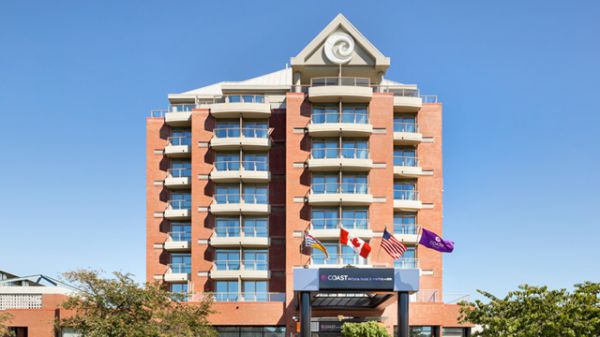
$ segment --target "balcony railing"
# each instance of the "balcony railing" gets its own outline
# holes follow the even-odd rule
[[[311,78],[311,86],[315,87],[322,86],[353,86],[370,87],[370,78],[354,77],[319,77],[317,78]]]
[[[368,124],[369,120],[367,111],[355,111],[329,112],[315,112],[314,109],[311,115],[311,123],[316,124],[340,123],[355,124]]]
[[[218,193],[214,195],[215,203],[222,204],[235,204],[240,203],[242,199],[244,203],[249,204],[268,204],[268,195],[266,194],[243,193],[242,195],[236,193],[232,194],[226,194]]]
[[[356,254],[330,254],[329,258],[327,259],[323,256],[312,256],[311,260],[313,265],[346,265],[348,264],[363,265],[367,264],[367,260],[363,258]]]
[[[191,177],[191,167],[184,167],[180,168],[169,168],[167,172],[169,177],[177,178],[190,177]]]
[[[419,230],[419,226],[414,224],[403,224],[399,225],[394,225],[394,233],[397,234],[401,234],[414,235],[418,234]]]
[[[217,226],[215,232],[215,236],[220,237],[268,237],[268,228],[262,228],[234,225],[232,226]]]
[[[168,203],[170,209],[191,209],[191,200],[169,200]]]
[[[242,137],[251,138],[268,138],[268,128],[256,128],[244,127],[242,128],[215,128],[214,133],[216,138],[238,138]]]
[[[227,160],[223,161],[215,161],[215,167],[217,171],[238,171],[242,168],[247,171],[268,171],[269,167],[268,162],[264,161],[238,160]]]
[[[418,133],[418,126],[416,122],[398,122],[394,121],[393,128],[394,126],[394,132]]]
[[[327,218],[313,218],[311,224],[311,228],[315,230],[334,229],[338,228],[343,227],[347,229],[368,229],[368,219],[362,218],[341,218],[337,219]]]
[[[418,196],[418,192],[414,190],[404,190],[394,189],[394,200],[419,200]]]
[[[188,145],[188,146],[191,145],[191,136],[174,136],[172,137],[168,137],[168,141],[169,145],[175,146]]]
[[[380,92],[386,92],[391,93],[395,96],[410,97],[419,97],[419,90],[416,88],[399,87],[391,86],[380,86]]]
[[[180,274],[187,274],[191,273],[191,264],[187,263],[173,263],[168,265],[168,271],[169,273]]]
[[[417,302],[440,302],[441,298],[438,291],[434,289],[420,289],[415,295],[414,300]]]
[[[191,241],[191,233],[189,232],[170,232],[169,231],[168,236],[169,241]]]
[[[228,95],[226,96],[225,97],[225,102],[232,103],[265,103],[265,97],[262,95]]]
[[[338,158],[349,159],[369,159],[369,149],[351,148],[324,148],[322,149],[311,149],[311,159],[334,159]]]
[[[395,268],[404,269],[415,269],[419,268],[419,262],[417,258],[402,258],[394,261],[394,266]]]
[[[212,294],[216,302],[285,302],[285,293],[263,292],[216,292]]]
[[[268,261],[258,260],[216,260],[214,264],[216,270],[268,270]]]
[[[394,166],[416,167],[419,167],[418,160],[415,156],[396,156],[395,154],[394,159]]]
[[[368,183],[312,183],[311,186],[311,193],[316,194],[338,194],[342,193],[347,194],[368,194]]]

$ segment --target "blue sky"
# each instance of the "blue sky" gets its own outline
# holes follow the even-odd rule
[[[19,274],[45,273],[51,275],[81,267],[128,271],[144,279],[145,191],[144,120],[150,110],[167,106],[166,94],[191,89],[222,80],[240,80],[280,69],[310,41],[339,11],[345,14],[393,63],[386,77],[406,83],[419,83],[424,94],[437,94],[444,103],[444,237],[458,242],[455,252],[445,256],[445,292],[472,292],[479,287],[500,295],[522,283],[567,287],[586,280],[600,280],[598,242],[600,223],[598,216],[600,175],[598,79],[600,75],[600,2],[596,1],[325,1],[130,1],[5,1],[0,4],[0,110],[3,124],[0,139],[3,146],[0,236],[0,268]]]

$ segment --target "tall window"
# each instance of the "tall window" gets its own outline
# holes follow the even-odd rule
[[[363,258],[358,254],[350,247],[346,245],[341,245],[341,263],[345,265],[350,264],[355,264],[362,265],[366,264],[366,259]]]
[[[266,138],[268,135],[268,123],[265,121],[243,121],[243,136],[251,138]]]
[[[175,105],[171,105],[171,111],[174,112],[190,112],[195,108],[195,104],[177,104]]]
[[[316,139],[312,141],[311,149],[312,158],[318,159],[329,158],[338,158],[339,156],[338,141],[335,139]]]
[[[171,230],[169,234],[171,240],[176,241],[191,241],[191,227],[189,222],[174,222],[172,223],[171,224]]]
[[[264,302],[268,301],[268,281],[243,281],[242,285],[244,301],[260,302]]]
[[[342,175],[342,193],[346,193],[355,194],[359,193],[362,194],[367,193],[368,188],[367,187],[367,176],[363,174],[358,174],[354,175]]]
[[[320,265],[333,264],[339,264],[338,254],[338,250],[339,244],[331,242],[323,242],[324,247],[328,250],[329,258],[326,258],[325,254],[321,251],[316,249],[312,249],[312,264]]]
[[[401,181],[394,181],[394,200],[418,200],[416,188],[416,182],[403,180]]]
[[[245,203],[254,204],[268,204],[268,185],[243,185],[243,195]]]
[[[411,167],[418,166],[417,161],[415,147],[394,147],[394,166],[409,166]]]
[[[339,107],[336,105],[324,105],[322,106],[313,106],[311,117],[311,122],[315,124],[332,123],[339,123],[339,110],[338,112]]]
[[[416,219],[416,213],[406,213],[403,212],[399,213],[394,213],[394,233],[401,234],[417,234]]]
[[[187,300],[188,290],[188,284],[186,283],[171,283],[169,289],[170,287],[169,291],[176,294],[178,294],[181,296],[174,296],[174,298],[178,299],[182,299],[185,301]]]
[[[365,159],[369,158],[368,153],[369,146],[368,141],[364,140],[342,140],[342,158]]]
[[[191,195],[190,193],[180,192],[172,192],[170,195],[169,204],[172,209],[190,209],[191,207]]]
[[[416,248],[414,247],[408,247],[401,258],[394,261],[394,265],[396,268],[405,269],[413,269],[418,267],[417,261],[416,258]]]
[[[238,301],[238,281],[215,281],[216,294],[215,295],[216,301],[231,302]]]
[[[343,123],[362,124],[366,124],[368,121],[368,110],[366,105],[353,105],[347,104],[342,106],[342,111],[341,122]]]
[[[169,173],[170,177],[191,177],[191,162],[189,161],[177,160],[172,160],[170,164]]]
[[[344,228],[351,229],[368,229],[368,208],[364,207],[356,208],[343,208],[342,211],[341,223]]]
[[[243,166],[245,170],[254,171],[268,171],[268,153],[243,153]]]
[[[417,132],[417,124],[415,115],[404,114],[394,116],[394,132],[413,132],[411,133]]]
[[[264,96],[260,95],[228,95],[226,100],[230,103],[264,103]]]
[[[191,273],[191,255],[188,253],[172,253],[171,256],[171,262],[170,267],[172,273],[187,273],[187,274]]]
[[[216,249],[215,261],[216,269],[219,270],[240,270],[240,251],[233,249]]]
[[[220,152],[216,154],[215,162],[215,166],[216,170],[221,171],[227,171],[231,170],[235,171],[240,169],[240,156],[239,152]]]
[[[312,228],[317,230],[326,229],[333,229],[338,228],[338,208],[322,208],[312,207],[311,212],[311,216]]]
[[[268,218],[259,218],[249,217],[243,219],[243,228],[244,236],[249,237],[268,237]]]
[[[339,193],[339,180],[338,182],[339,176],[336,174],[313,174],[311,179],[312,181],[311,183],[312,193],[318,194],[333,193]]]
[[[216,223],[215,227],[216,235],[219,237],[240,237],[240,221],[239,217],[220,217],[216,219]]]
[[[216,203],[222,204],[231,203],[240,203],[240,189],[239,184],[220,184],[216,186],[216,190],[215,197]]]
[[[268,250],[253,250],[248,249],[243,251],[243,258],[244,268],[247,270],[268,270]]]
[[[233,120],[225,121],[227,120],[222,120],[217,122],[214,131],[215,136],[218,138],[236,137],[240,137],[240,124],[239,120]]]
[[[171,133],[171,135],[168,140],[170,145],[178,146],[181,145],[191,145],[191,131],[184,129],[173,129]]]

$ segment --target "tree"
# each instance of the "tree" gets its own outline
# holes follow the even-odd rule
[[[517,291],[509,292],[505,298],[498,298],[488,292],[477,290],[489,301],[461,302],[461,322],[481,325],[483,330],[472,336],[476,337],[600,337],[600,283],[585,282],[587,283],[575,285],[575,292],[569,293],[565,289],[555,290],[550,290],[546,287],[536,287],[522,284]]]
[[[348,337],[390,337],[386,330],[384,326],[374,321],[370,321],[368,322],[362,322],[358,323],[346,322],[342,325],[341,332],[343,336]]]
[[[182,299],[181,295],[168,292],[157,283],[147,284],[143,287],[139,285],[131,278],[132,274],[113,273],[114,278],[102,278],[97,271],[81,270],[64,274],[65,278],[81,291],[70,297],[62,306],[68,310],[73,310],[74,316],[61,320],[57,326],[73,328],[87,337],[195,337],[199,336],[216,337],[217,333],[208,323],[207,316],[212,312],[210,308],[212,303],[210,298],[203,299],[196,303],[182,303],[174,299]]]
[[[9,329],[7,325],[8,324],[6,323],[12,319],[12,315],[8,313],[1,313],[0,311],[0,337],[12,337],[13,335],[11,331]]]

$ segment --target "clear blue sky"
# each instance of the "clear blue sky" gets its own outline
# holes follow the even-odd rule
[[[191,89],[222,80],[240,80],[280,69],[341,11],[393,62],[387,77],[405,83],[418,83],[425,94],[437,94],[444,103],[444,236],[457,242],[456,252],[445,256],[445,292],[472,292],[478,287],[500,294],[522,283],[567,287],[585,280],[600,280],[598,264],[600,161],[599,149],[600,98],[600,1],[427,1],[206,1],[28,1],[6,0],[0,4],[0,111],[2,115],[2,151],[0,209],[0,268],[19,274],[43,273],[53,275],[80,267],[130,271],[143,281],[145,258],[145,119],[150,109],[167,106],[166,94]]]

